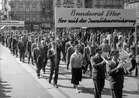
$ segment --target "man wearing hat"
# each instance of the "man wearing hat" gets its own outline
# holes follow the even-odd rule
[[[93,71],[92,76],[94,83],[95,88],[94,93],[94,98],[101,98],[101,92],[104,87],[105,81],[106,66],[106,63],[101,55],[102,54],[102,50],[99,48],[98,47],[95,51],[95,56],[91,57],[91,61],[90,59],[92,67],[93,68],[92,73]]]
[[[109,61],[108,68],[108,74],[110,77],[110,86],[112,97],[113,98],[122,98],[122,92],[124,80],[124,74],[125,72],[123,67],[124,63],[120,60],[119,59],[119,51],[117,50],[115,50],[111,52],[111,61]]]

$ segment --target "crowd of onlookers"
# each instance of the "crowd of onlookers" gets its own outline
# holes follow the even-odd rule
[[[0,42],[4,45],[10,49],[11,53],[12,54],[20,58],[20,61],[25,62],[25,58],[28,58],[28,63],[31,63],[36,65],[37,69],[37,73],[38,79],[40,76],[40,72],[42,68],[43,71],[45,75],[45,68],[48,63],[48,60],[50,60],[50,70],[49,83],[51,83],[52,78],[54,73],[55,74],[54,79],[54,85],[57,87],[58,74],[59,66],[61,60],[66,63],[67,70],[71,69],[72,71],[72,81],[71,81],[74,85],[75,88],[77,88],[78,82],[81,81],[81,74],[85,74],[87,73],[89,69],[89,74],[91,78],[94,73],[93,66],[94,63],[91,62],[91,58],[101,51],[104,58],[109,61],[111,58],[111,52],[113,57],[113,55],[118,52],[112,52],[116,50],[120,51],[124,50],[128,53],[133,55],[130,55],[131,61],[131,68],[127,69],[128,74],[132,74],[132,70],[136,70],[134,77],[135,76],[139,76],[138,68],[139,60],[135,58],[139,55],[139,40],[137,44],[135,44],[135,39],[134,32],[127,34],[126,35],[116,29],[112,32],[102,32],[98,30],[94,32],[95,31],[89,30],[66,30],[62,29],[64,30],[57,30],[56,33],[50,31],[48,32],[39,31],[35,32],[31,32],[23,30],[15,30],[7,31],[9,30],[0,31]],[[79,68],[83,69],[83,71],[80,71],[76,69]],[[75,65],[84,65],[82,66],[73,66]],[[78,55],[78,51],[80,54],[82,55]]]

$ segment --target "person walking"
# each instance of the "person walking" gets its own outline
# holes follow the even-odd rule
[[[60,52],[60,46],[56,45],[56,43],[52,42],[51,44],[51,48],[49,47],[47,56],[48,58],[49,60],[50,58],[50,69],[49,82],[51,85],[51,81],[55,70],[55,73],[53,85],[57,88],[58,87],[57,83],[58,77],[59,65],[61,56],[60,55],[61,50]]]
[[[18,41],[18,46],[20,57],[20,61],[23,61],[24,63],[25,57],[25,47],[22,36],[19,42]]]
[[[123,91],[124,78],[124,74],[125,72],[123,67],[124,65],[123,61],[119,60],[119,51],[117,50],[115,50],[111,52],[111,62],[110,60],[107,69],[108,67],[108,74],[110,78],[109,77],[110,81],[110,86],[112,98],[122,98],[122,93],[123,93],[122,89]]]
[[[36,72],[39,80],[40,76],[40,71],[42,67],[42,60],[41,51],[39,47],[39,43],[35,44],[37,45],[33,50],[33,56],[36,66],[37,69]]]
[[[32,40],[31,42],[31,37],[28,37],[28,40],[26,46],[26,50],[28,54],[28,65],[30,62],[30,58],[32,61],[33,62],[31,50]]]
[[[93,74],[92,78],[93,78],[95,88],[94,93],[94,98],[101,98],[101,91],[103,90],[105,82],[106,67],[106,62],[105,61],[101,55],[102,54],[102,50],[99,48],[98,47],[95,51],[96,55],[95,53],[95,56],[92,56],[90,61],[91,61],[92,68],[93,68],[92,74]]]
[[[83,63],[82,65],[83,58],[82,54],[80,52],[80,45],[76,45],[75,48],[75,52],[71,55],[70,62],[72,77],[71,82],[74,86],[75,89],[76,87],[76,92],[80,93],[82,91],[78,89],[79,81],[83,80],[82,79],[82,69]]]
[[[72,54],[75,52],[74,47],[73,43],[74,44],[72,41],[71,44],[69,48],[67,49],[66,58],[67,70],[69,70],[70,59]]]

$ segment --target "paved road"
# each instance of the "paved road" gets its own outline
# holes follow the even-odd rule
[[[53,98],[52,97],[45,88],[42,87],[28,72],[22,67],[21,66],[12,55],[10,55],[8,50],[0,45],[0,98],[47,98],[45,97],[49,98]]]
[[[36,72],[35,73],[36,67],[30,64],[20,62],[19,59],[20,58],[15,58],[15,57],[11,55],[8,49],[4,47],[0,44],[0,98],[93,98],[93,94],[94,87],[92,79],[89,78],[88,75],[84,75],[83,78],[82,82],[80,84],[80,89],[83,91],[80,93],[76,93],[75,88],[74,90],[70,81],[71,75],[71,73],[65,69],[67,68],[63,62],[61,62],[59,76],[58,84],[59,86],[58,88],[54,88],[53,85],[49,84],[48,81],[49,72],[49,68],[47,65],[46,70],[46,74],[41,73],[41,79],[37,79]],[[126,98],[139,98],[139,96],[136,91],[137,90],[136,79],[132,77],[125,77],[124,90],[123,97]],[[102,98],[111,98],[111,96],[109,87],[109,83],[106,79],[105,87],[102,93]]]

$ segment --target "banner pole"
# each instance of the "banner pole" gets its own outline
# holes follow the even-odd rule
[[[58,67],[57,64],[57,43],[56,39],[57,41],[56,36],[57,38],[56,29],[56,7],[53,9],[55,10],[54,13],[55,24],[54,22],[55,26],[54,24],[55,28],[54,26],[55,39],[55,46],[56,50],[55,48],[56,52],[56,56],[55,54],[56,59],[55,57],[55,64],[57,65],[54,65]]]

